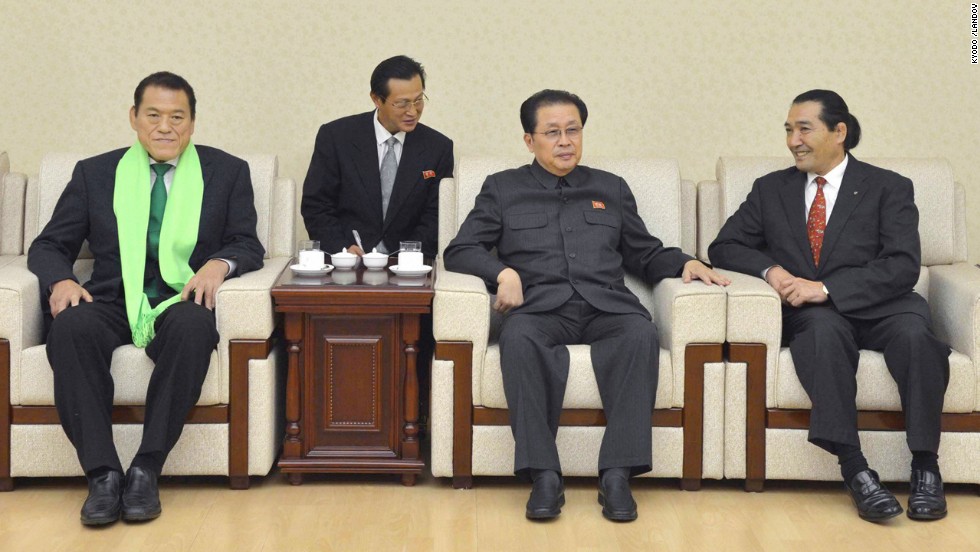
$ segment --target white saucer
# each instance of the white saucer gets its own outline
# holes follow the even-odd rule
[[[423,276],[429,273],[432,269],[432,266],[424,265],[418,267],[401,269],[398,265],[393,265],[388,268],[397,275],[410,277],[417,276]]]
[[[319,268],[311,268],[305,267],[299,264],[295,264],[289,267],[295,275],[317,277],[326,275],[334,269],[333,265],[326,264]]]

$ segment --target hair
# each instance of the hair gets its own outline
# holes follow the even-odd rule
[[[574,105],[578,111],[584,128],[588,115],[588,110],[584,101],[575,94],[562,90],[545,89],[534,94],[522,103],[520,109],[520,117],[522,126],[525,133],[533,133],[537,123],[537,111],[542,107],[553,105],[566,104]]]
[[[370,80],[371,92],[384,102],[390,92],[388,81],[391,79],[410,80],[418,75],[421,80],[423,91],[425,87],[425,81],[426,75],[423,66],[418,62],[408,56],[400,55],[385,60],[378,64],[372,73]]]
[[[147,87],[153,86],[175,91],[184,91],[188,97],[190,109],[190,118],[194,121],[196,114],[196,98],[192,87],[183,77],[167,71],[160,71],[152,74],[144,78],[137,86],[134,93],[134,108],[138,112],[143,99],[144,93]]]
[[[861,130],[859,122],[854,115],[850,113],[847,105],[841,96],[835,92],[829,90],[815,89],[800,94],[793,100],[793,104],[798,104],[806,102],[816,102],[821,104],[820,120],[832,131],[840,123],[844,123],[847,129],[847,133],[844,143],[844,150],[848,151],[857,146],[861,137]]]

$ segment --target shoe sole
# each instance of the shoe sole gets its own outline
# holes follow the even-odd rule
[[[944,511],[940,514],[914,514],[911,510],[907,510],[907,517],[913,520],[922,521],[933,521],[945,518],[948,512]]]
[[[859,512],[859,517],[865,521],[874,522],[880,522],[889,520],[894,518],[902,514],[903,510],[900,509],[899,511],[891,514],[887,514],[875,516],[870,516]]]
[[[605,502],[603,494],[598,494],[598,502],[602,507],[602,513],[605,518],[611,521],[625,522],[634,521],[638,518],[638,512],[634,511],[629,513],[621,514],[616,514],[607,510],[605,507]]]
[[[121,518],[125,521],[149,521],[155,519],[161,515],[162,510],[152,513],[130,514],[123,513]]]
[[[81,518],[80,520],[83,525],[88,526],[101,526],[111,524],[121,519],[118,513],[114,518]]]
[[[544,520],[553,519],[559,516],[561,512],[561,508],[565,503],[565,498],[563,493],[559,498],[557,507],[555,509],[544,512],[533,512],[529,510],[526,510],[526,518],[533,520]]]

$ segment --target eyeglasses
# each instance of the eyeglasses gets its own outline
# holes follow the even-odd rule
[[[396,101],[391,103],[392,107],[393,107],[399,110],[407,110],[411,104],[415,106],[416,110],[421,110],[425,107],[425,102],[429,100],[427,95],[423,94],[423,95],[414,101],[405,99]]]
[[[552,129],[545,132],[538,132],[532,133],[543,135],[548,141],[557,142],[563,134],[570,140],[576,140],[581,136],[583,129],[582,127],[570,127],[563,130],[557,129]]]

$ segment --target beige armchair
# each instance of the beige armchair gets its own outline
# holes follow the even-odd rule
[[[432,473],[440,477],[452,477],[454,487],[471,487],[473,475],[513,475],[514,447],[503,388],[497,339],[501,317],[491,311],[492,298],[480,278],[444,270],[439,259],[436,270],[433,320],[436,351],[432,366],[430,421]],[[653,470],[648,476],[681,478],[683,489],[698,489],[701,479],[723,477],[723,383],[722,344],[725,339],[725,293],[718,287],[669,279],[651,287],[629,276],[626,283],[653,315],[661,336],[660,379],[651,425],[653,436]],[[640,214],[652,233],[669,245],[679,245],[693,255],[695,244],[695,189],[692,183],[682,181],[675,161],[651,159],[608,159],[588,164],[623,176],[635,194]],[[587,344],[570,346],[570,372],[557,442],[564,475],[595,476],[604,420]],[[440,191],[440,255],[470,211],[487,175],[528,163],[529,158],[466,157],[459,161],[454,178],[442,180]]]
[[[0,151],[0,268],[12,262],[23,252],[24,205],[27,181],[26,177],[21,174],[9,172],[9,159],[7,153]]]
[[[249,163],[258,217],[257,234],[266,251],[263,269],[226,281],[217,292],[216,320],[220,338],[197,406],[192,410],[182,435],[164,467],[164,474],[229,476],[231,488],[248,488],[250,475],[266,475],[272,467],[280,445],[283,425],[280,420],[280,360],[286,357],[273,344],[274,318],[270,289],[290,260],[294,241],[295,185],[290,178],[277,177],[277,158],[271,155],[244,156]],[[82,475],[75,452],[60,426],[53,398],[53,376],[45,352],[37,277],[27,270],[24,256],[0,269],[0,489],[11,490],[13,477]],[[138,449],[142,430],[143,406],[153,362],[140,350],[129,344],[114,351],[111,369],[115,383],[113,428],[117,449],[125,466]],[[23,244],[25,250],[47,222],[81,155],[50,154],[43,159],[38,177],[30,179]],[[85,244],[74,267],[81,282],[91,275],[93,260]]]
[[[840,476],[835,458],[806,442],[811,404],[797,376],[788,348],[780,348],[782,320],[778,295],[759,277],[728,273],[734,280],[728,291],[728,339],[730,343],[726,369],[725,450],[725,478],[746,478],[746,490],[761,491],[765,479],[838,480]],[[980,271],[965,262],[967,258],[964,187],[954,182],[950,164],[941,159],[872,159],[867,161],[909,177],[914,182],[922,250],[922,269],[915,290],[929,301],[936,334],[951,346],[949,387],[945,396],[942,440],[939,455],[944,481],[980,483],[980,275]],[[881,352],[861,351],[857,376],[858,384],[859,433],[865,453],[883,480],[908,481],[911,456],[907,448],[897,386],[889,375]],[[756,178],[792,164],[788,158],[721,158],[717,165],[717,180],[699,183],[699,253],[702,258],[725,220],[740,206]]]

